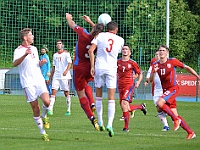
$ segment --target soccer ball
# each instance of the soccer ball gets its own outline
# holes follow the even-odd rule
[[[106,14],[108,13],[105,13],[101,14],[98,18],[98,23],[102,23],[106,26],[112,19],[111,19],[110,15]]]

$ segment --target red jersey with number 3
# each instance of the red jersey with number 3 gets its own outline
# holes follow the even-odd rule
[[[78,65],[80,64],[84,65],[85,63],[89,63],[90,65],[90,61],[88,51],[90,47],[92,39],[93,39],[93,37],[86,29],[79,26],[75,26],[74,29],[74,30],[78,35],[78,40],[76,44],[75,55],[74,61],[74,65]]]
[[[134,83],[133,75],[138,74],[138,75],[141,74],[141,70],[137,63],[134,60],[130,59],[128,61],[124,61],[121,59],[119,59],[117,63],[118,69],[117,68],[118,82],[118,88],[120,89],[130,85],[133,85]]]
[[[166,91],[164,90],[168,89],[172,87],[175,87],[177,85],[176,80],[176,67],[180,68],[184,68],[185,66],[186,65],[178,60],[179,59],[173,58],[169,58],[165,63],[161,64],[160,61],[156,62],[158,64],[158,68],[159,68],[157,72],[160,78],[163,90]]]

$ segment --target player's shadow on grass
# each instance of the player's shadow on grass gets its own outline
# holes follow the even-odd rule
[[[40,137],[35,137],[25,136],[27,137],[23,136],[14,136],[0,135],[0,139],[5,139],[10,140],[8,139],[13,140],[11,139],[16,140],[24,140],[24,139],[28,140],[29,139],[30,140],[43,141],[41,137],[39,136]],[[70,139],[70,140],[66,138],[60,139],[62,138],[56,138],[58,137],[54,138],[51,138],[50,136],[49,140],[50,138],[50,142],[53,141],[80,141],[78,140],[83,141],[85,141],[85,139],[78,138]]]

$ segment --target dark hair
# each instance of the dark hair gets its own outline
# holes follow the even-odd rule
[[[126,46],[130,48],[128,44],[124,44],[124,46]]]
[[[107,31],[114,31],[117,27],[118,29],[118,24],[116,22],[112,21],[108,23],[107,26]]]
[[[26,37],[29,32],[32,32],[32,29],[28,28],[24,28],[24,29],[20,31],[20,38],[23,42],[24,38],[25,35]]]
[[[61,42],[63,44],[62,40],[58,39],[60,40],[56,40],[56,45],[57,43],[57,42]]]
[[[40,48],[42,49],[46,49],[44,50],[48,51],[47,45],[44,45]]]
[[[158,50],[162,47],[166,49],[168,52],[169,50],[168,46],[164,45],[162,45],[158,47],[157,51],[160,51]]]
[[[101,32],[104,30],[104,24],[103,23],[100,23],[96,24],[93,28],[93,30],[91,34],[94,38],[95,37]]]

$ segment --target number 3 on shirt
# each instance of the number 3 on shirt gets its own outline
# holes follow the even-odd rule
[[[107,52],[111,52],[112,51],[112,47],[114,43],[114,40],[112,39],[108,39],[108,40],[110,47],[108,48],[107,46],[106,50]]]

